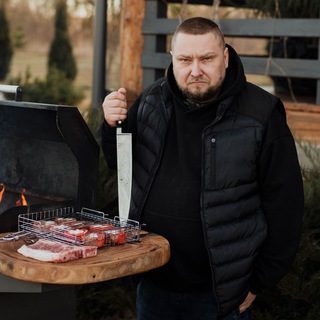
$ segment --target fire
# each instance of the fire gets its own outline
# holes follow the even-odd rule
[[[1,204],[2,199],[5,189],[5,187],[3,183],[0,183],[0,185],[2,188],[0,192],[0,202]]]
[[[16,205],[17,206],[27,206],[27,202],[25,197],[24,194],[26,191],[27,190],[23,189],[21,195],[20,193],[20,198],[17,200]]]
[[[24,193],[27,191],[24,189],[22,189],[22,191],[20,195],[18,200],[16,202],[16,206],[27,206],[28,204],[27,202]],[[6,189],[5,185],[2,183],[0,183],[0,203],[2,202],[3,196]]]

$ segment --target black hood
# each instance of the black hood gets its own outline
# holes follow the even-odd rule
[[[229,65],[226,72],[226,77],[221,90],[219,96],[211,100],[201,104],[201,106],[205,106],[213,103],[216,105],[222,101],[228,98],[237,94],[242,90],[246,83],[246,78],[244,72],[243,66],[239,56],[233,48],[229,45],[227,45],[229,52]],[[186,98],[178,87],[175,78],[173,74],[173,67],[172,62],[168,68],[167,77],[170,91],[172,92],[173,96],[184,101],[188,105],[194,105],[199,106],[199,104],[194,103],[190,101]],[[187,109],[193,109],[192,107]]]

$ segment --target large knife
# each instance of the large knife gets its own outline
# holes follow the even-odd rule
[[[122,133],[122,122],[118,120],[117,125],[116,133],[117,145],[117,166],[118,188],[118,196],[119,216],[121,220],[127,220],[128,218],[130,206],[131,197],[132,181],[132,137],[131,133]]]

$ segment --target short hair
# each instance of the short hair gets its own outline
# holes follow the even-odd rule
[[[175,40],[178,33],[183,33],[193,35],[201,35],[209,33],[213,33],[217,35],[220,40],[221,47],[224,48],[226,47],[224,36],[221,31],[218,25],[213,21],[209,19],[202,17],[193,17],[195,18],[190,18],[180,23],[176,29],[173,35],[171,43],[172,50],[173,48]]]

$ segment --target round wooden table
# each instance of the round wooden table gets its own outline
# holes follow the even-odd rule
[[[21,240],[0,243],[0,273],[19,280],[41,283],[54,284],[85,284],[99,282],[123,277],[144,272],[161,266],[168,262],[170,257],[170,249],[169,242],[164,238],[158,235],[149,234],[141,237],[141,242],[133,244],[125,244],[116,246],[99,248],[97,256],[93,257],[60,263],[43,262],[26,257],[18,253],[17,249],[26,243]],[[1,237],[6,234],[0,234]]]

